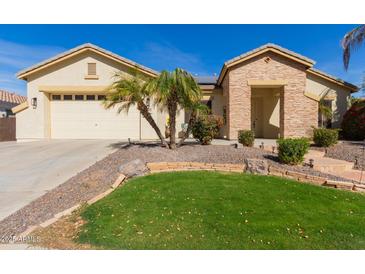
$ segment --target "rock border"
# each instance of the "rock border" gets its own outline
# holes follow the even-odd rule
[[[235,172],[239,172],[243,173],[245,170],[245,164],[228,164],[214,163],[192,162],[153,162],[151,163],[147,163],[147,166],[151,173],[167,172],[172,171],[180,171],[199,170],[216,171]]]
[[[186,171],[203,170],[212,171],[235,172],[243,173],[247,172],[247,164],[221,164],[213,163],[191,162],[153,162],[151,163],[147,163],[147,166],[151,173],[169,172],[176,171]],[[346,181],[336,181],[328,179],[324,177],[317,176],[311,175],[304,173],[288,170],[284,168],[279,168],[269,164],[268,169],[266,174],[270,176],[282,177],[295,180],[300,182],[329,187],[357,192],[365,192],[365,185],[361,184],[358,184]]]
[[[35,230],[39,228],[45,228],[59,220],[61,218],[65,216],[71,215],[76,210],[80,209],[83,204],[79,203],[61,212],[57,213],[51,218],[37,225],[33,225],[28,227],[25,231],[19,234],[18,237],[25,237],[27,236]],[[116,180],[114,182],[109,189],[102,193],[95,196],[87,201],[86,202],[87,205],[91,205],[95,203],[105,197],[111,193],[119,186],[125,181],[126,177],[124,174],[120,174]]]

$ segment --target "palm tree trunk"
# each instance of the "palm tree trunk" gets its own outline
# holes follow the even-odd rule
[[[142,115],[147,121],[155,131],[161,141],[161,144],[166,147],[168,148],[169,147],[168,144],[164,138],[159,128],[155,122],[149,111],[147,107],[144,103],[143,101],[139,102],[138,101],[137,107],[140,112]]]
[[[169,120],[170,138],[170,149],[175,149],[176,147],[176,119],[177,107],[177,103],[175,102],[170,102],[168,109],[169,115]]]
[[[192,129],[194,123],[196,119],[197,114],[197,110],[193,110],[190,116],[187,129],[185,133],[177,145],[177,147],[179,147],[184,143],[185,139],[189,136]]]

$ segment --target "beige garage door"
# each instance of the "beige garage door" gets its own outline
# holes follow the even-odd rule
[[[51,137],[57,139],[125,139],[129,138],[136,139],[140,139],[140,113],[134,108],[130,108],[128,115],[124,113],[118,114],[116,108],[108,110],[105,110],[100,101],[91,101],[86,100],[86,96],[83,100],[75,100],[75,96],[70,100],[57,100],[51,100]]]

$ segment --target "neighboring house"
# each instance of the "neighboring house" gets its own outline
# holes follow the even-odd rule
[[[318,101],[323,98],[328,101],[334,111],[333,126],[338,126],[347,108],[351,93],[357,91],[357,87],[313,68],[314,61],[276,45],[269,44],[237,57],[225,63],[219,76],[198,78],[204,93],[203,101],[211,108],[213,114],[223,116],[225,124],[221,131],[221,137],[235,140],[239,129],[253,129],[257,137],[268,138],[307,136],[311,133],[312,127],[318,125]],[[101,104],[106,88],[112,83],[115,72],[120,71],[128,75],[130,68],[135,68],[147,76],[156,77],[159,73],[92,44],[85,44],[17,73],[19,78],[27,81],[28,100],[14,109],[17,119],[17,139],[35,139],[50,138],[83,139],[91,138],[112,139],[156,139],[154,131],[134,107],[127,113],[117,114],[117,109],[105,110]],[[161,130],[165,130],[167,115],[158,111],[155,107],[151,105],[151,112]],[[182,130],[185,113],[181,111],[177,120],[178,132]]]
[[[12,108],[26,101],[26,97],[24,96],[18,95],[14,93],[3,90],[0,90],[0,118],[6,117],[13,116]]]

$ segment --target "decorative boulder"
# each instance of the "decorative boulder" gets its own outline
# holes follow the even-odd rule
[[[245,159],[244,162],[245,162],[246,170],[247,173],[256,174],[268,175],[268,164],[266,160],[262,159]]]
[[[145,163],[139,159],[136,159],[129,162],[127,162],[119,166],[119,172],[130,178],[131,177],[143,175],[148,172],[148,169]]]

